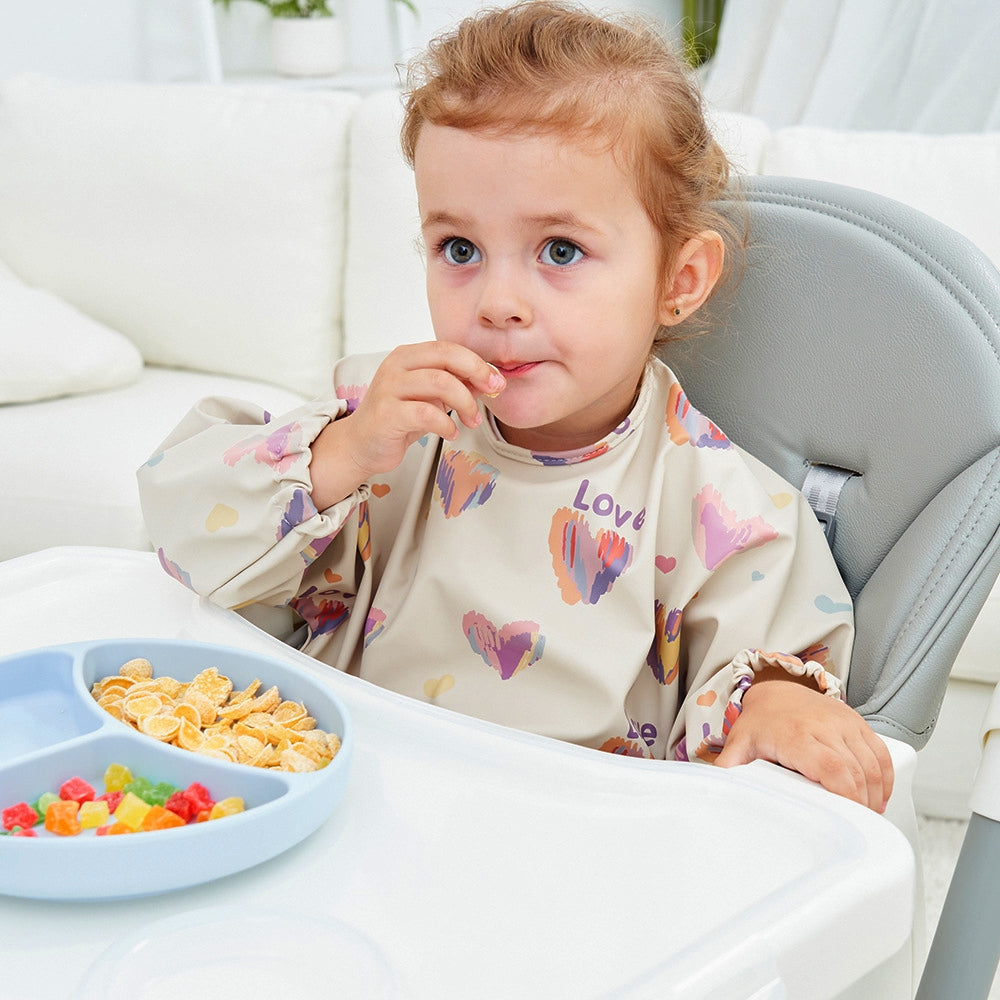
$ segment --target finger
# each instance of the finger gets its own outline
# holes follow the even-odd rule
[[[894,766],[890,752],[884,740],[866,725],[865,738],[875,755],[881,772],[882,794],[882,800],[876,808],[879,812],[883,812],[892,794],[894,787]]]
[[[725,768],[748,764],[757,757],[752,742],[741,738],[735,726],[730,732],[721,751],[714,757],[714,765]]]
[[[854,775],[857,787],[857,800],[877,812],[881,812],[887,797],[883,785],[883,769],[875,750],[865,739],[863,734],[848,739],[846,751],[850,769]]]
[[[496,396],[505,388],[505,379],[498,369],[473,351],[463,345],[449,341],[433,341],[425,343],[401,346],[391,353],[397,363],[410,370],[437,368],[449,372],[466,384],[474,395]]]
[[[428,368],[407,372],[401,376],[395,389],[402,399],[430,404],[445,413],[452,411],[459,420],[470,428],[478,426],[482,419],[476,397],[465,382],[449,371],[437,368]]]

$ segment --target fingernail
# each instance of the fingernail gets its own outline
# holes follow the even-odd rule
[[[495,366],[489,365],[492,372],[488,380],[487,385],[491,391],[486,394],[490,398],[494,398],[499,395],[505,385],[505,380],[503,376]]]

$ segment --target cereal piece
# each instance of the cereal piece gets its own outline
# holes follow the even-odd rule
[[[152,693],[141,692],[139,693],[130,693],[122,700],[122,709],[126,719],[137,722],[141,718],[158,713],[164,706],[159,695]]]
[[[64,782],[59,788],[59,798],[66,800],[72,800],[80,804],[95,799],[96,791],[93,786],[77,775]]]
[[[285,726],[290,726],[295,722],[307,716],[307,711],[304,705],[300,703],[286,700],[280,703],[272,712],[271,716],[275,722]]]
[[[110,817],[109,801],[101,799],[83,802],[80,806],[78,817],[82,829],[89,829],[98,827],[107,823]]]
[[[258,756],[266,745],[264,741],[252,735],[244,735],[235,737],[234,744],[238,763],[248,764]]]
[[[273,766],[277,766],[277,759],[275,756],[274,749],[270,744],[264,743],[259,753],[253,759],[247,762],[252,766],[262,768],[268,768]]]
[[[174,716],[156,714],[139,718],[138,730],[145,734],[163,742],[170,742],[178,734],[181,724],[181,720]]]
[[[185,825],[185,821],[174,812],[161,805],[153,805],[142,819],[139,829],[145,832],[166,829]]]
[[[215,803],[210,809],[209,819],[213,820],[227,816],[234,815],[244,811],[244,800],[239,797],[229,797]]]
[[[123,664],[119,669],[119,675],[137,680],[150,678],[153,674],[153,667],[149,660],[144,658],[134,658]]]
[[[191,706],[197,711],[199,718],[199,724],[204,727],[214,723],[218,715],[218,708],[204,692],[189,688],[184,695],[182,704],[187,704]]]
[[[139,830],[144,818],[152,806],[131,791],[127,790],[115,812],[115,817],[117,822],[123,823],[133,831]]]
[[[192,725],[200,728],[201,724],[201,717],[199,712],[195,705],[185,700],[174,706],[172,711],[174,716],[182,720],[186,720]]]
[[[228,705],[235,705],[243,702],[253,697],[259,688],[261,683],[259,679],[254,679],[243,691],[235,692],[230,695]]]
[[[190,751],[197,751],[203,744],[205,739],[199,726],[192,723],[186,718],[182,718],[180,722],[178,731],[174,740],[175,744],[183,749]]]
[[[79,804],[73,800],[58,799],[49,804],[45,813],[45,830],[63,836],[75,836],[81,832],[81,825],[78,818]]]
[[[119,721],[127,722],[123,713],[120,700],[111,700],[107,698],[103,698],[98,702],[99,706]]]
[[[0,816],[4,830],[11,831],[16,827],[29,828],[39,821],[39,813],[26,802],[20,802],[2,810]]]
[[[280,759],[280,767],[282,771],[296,772],[300,773],[314,771],[319,769],[318,762],[305,755],[296,749],[289,747],[281,752]]]
[[[98,692],[100,696],[108,696],[117,693],[119,696],[123,694],[133,686],[135,682],[129,677],[111,676],[103,679],[95,683],[91,692]]]
[[[154,686],[150,689],[157,691],[170,700],[175,700],[183,694],[187,686],[182,682],[170,676],[161,676],[150,681]]]
[[[193,690],[206,695],[215,706],[221,706],[229,696],[233,688],[232,681],[224,675],[220,675],[216,666],[205,669],[195,676],[188,686],[188,695]]]

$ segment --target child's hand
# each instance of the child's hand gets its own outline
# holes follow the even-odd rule
[[[313,501],[320,510],[346,497],[362,483],[397,468],[409,446],[428,433],[453,441],[458,432],[450,410],[466,427],[476,427],[481,420],[476,398],[481,395],[495,395],[504,388],[503,375],[476,354],[462,345],[441,340],[398,347],[383,360],[355,412],[328,425],[313,443],[310,469]]]
[[[859,802],[878,812],[883,812],[893,787],[893,765],[886,745],[858,713],[847,705],[793,679],[757,679],[744,694],[742,713],[734,724],[715,763],[725,767],[748,763],[755,759],[765,759],[797,771],[831,791]]]

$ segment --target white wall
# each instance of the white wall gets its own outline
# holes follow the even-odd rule
[[[80,80],[176,80],[205,78],[211,54],[205,51],[205,18],[220,13],[208,0],[0,0],[0,78],[27,70]],[[423,46],[427,39],[465,14],[488,4],[489,0],[416,0],[421,15],[416,19],[392,0],[337,0],[356,45],[351,64],[359,67],[371,61],[365,56],[379,48],[385,48],[385,72],[390,70],[392,48],[404,53]],[[594,8],[613,7],[642,10],[673,26],[679,21],[680,0],[587,0]],[[266,37],[259,31],[244,33],[241,52],[227,54],[243,73],[267,70]],[[397,37],[380,43],[376,36],[386,33],[386,3],[396,16]]]

